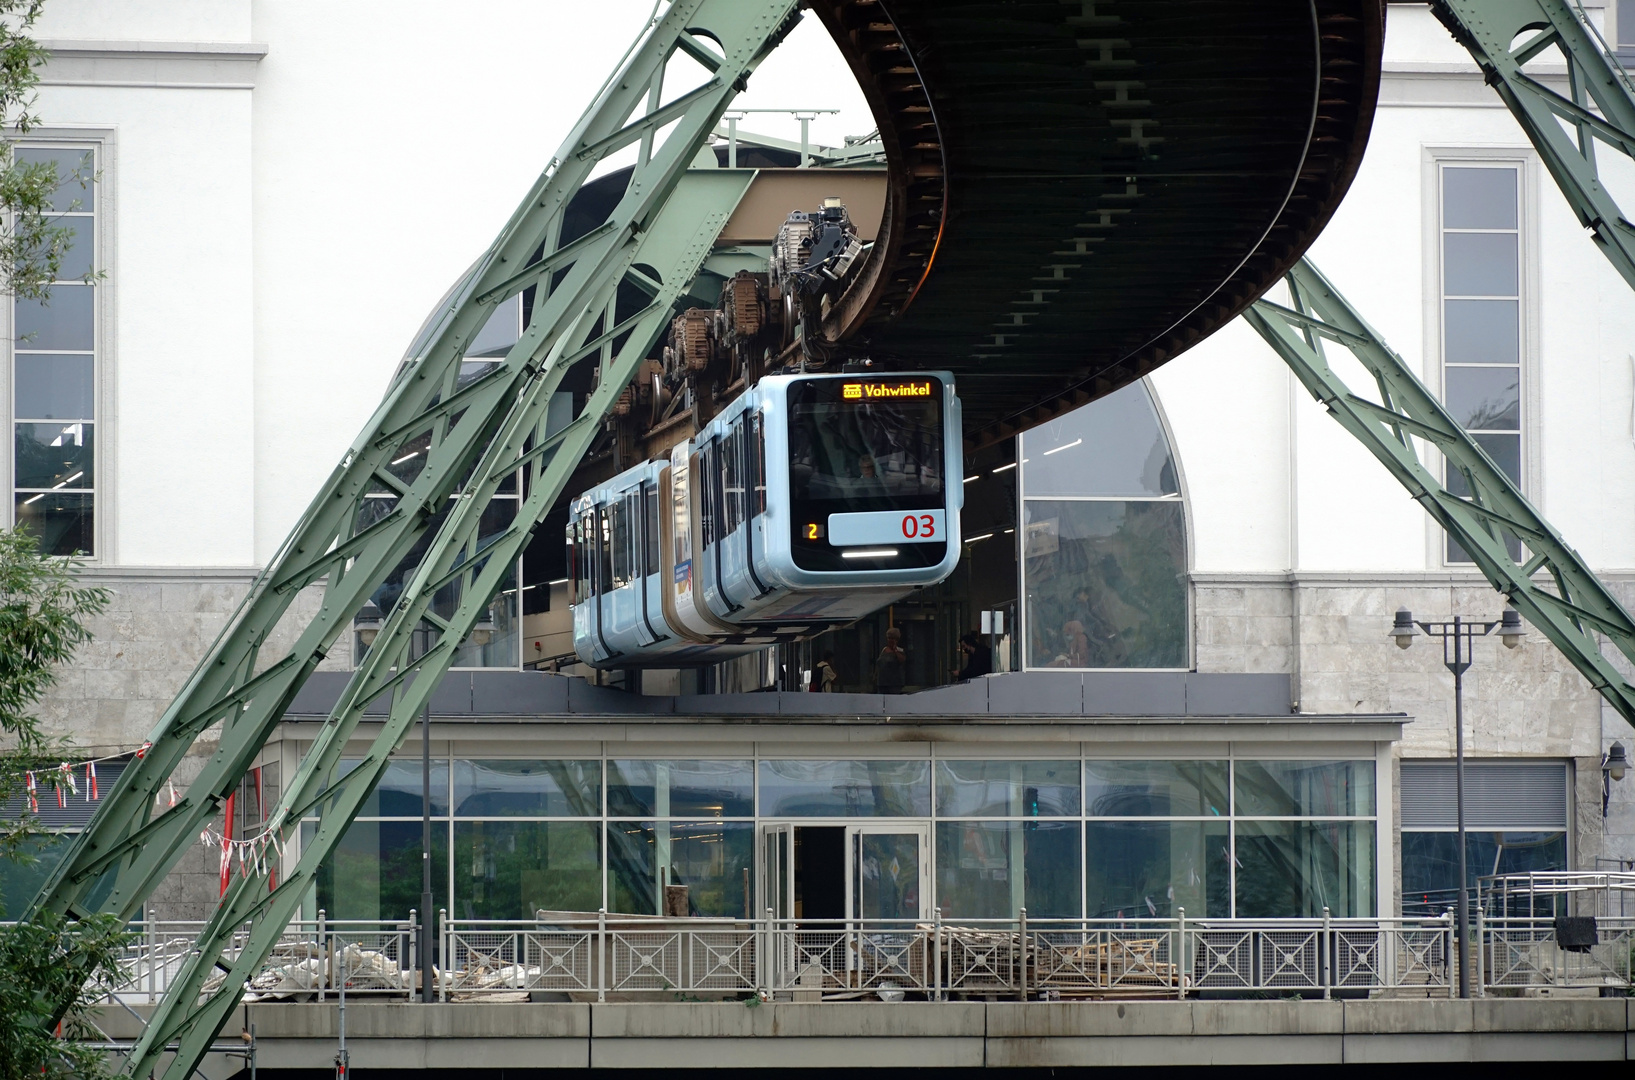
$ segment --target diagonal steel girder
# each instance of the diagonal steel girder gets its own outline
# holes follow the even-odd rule
[[[643,32],[488,251],[457,285],[410,349],[385,398],[156,727],[142,756],[131,764],[30,908],[77,917],[102,910],[131,918],[242,779],[306,679],[380,584],[427,540],[431,540],[325,729],[340,732],[372,699],[391,694],[394,720],[427,698],[504,576],[508,561],[561,491],[603,417],[656,339],[748,181],[744,174],[687,174],[687,168],[748,76],[798,20],[796,0],[675,0]],[[499,303],[530,287],[538,289],[531,324],[498,367],[462,386],[464,351]],[[625,148],[634,148],[637,163],[624,195],[605,224],[564,245],[562,212],[582,185]],[[597,391],[567,429],[545,437],[542,409],[572,363],[595,353],[602,357]],[[320,834],[331,844],[379,774],[392,743],[376,746],[358,780],[331,788]],[[185,1046],[226,1017],[168,1004],[130,1069],[156,1061],[152,1048],[181,1033]],[[322,604],[285,656],[259,665],[261,646],[281,627],[299,590],[321,582]],[[530,484],[515,522],[498,536],[481,536],[481,510],[502,479],[527,468]],[[180,802],[156,814],[156,803],[183,757],[214,728],[220,741]],[[313,808],[311,784],[324,774],[315,754],[277,810],[281,835]],[[652,298],[636,315],[613,324],[619,285],[628,280]],[[422,619],[438,629],[441,640],[427,653],[410,661],[407,638]],[[432,614],[430,600],[453,593],[459,600],[452,618]],[[666,74],[686,88],[665,101]],[[217,922],[243,913],[224,902]],[[291,878],[275,896],[295,897]],[[405,446],[421,452],[403,468]],[[262,898],[263,917],[277,906]]]
[[[1635,689],[1603,652],[1595,634],[1602,634],[1635,664],[1635,621],[1582,560],[1403,362],[1307,259],[1302,260],[1287,276],[1292,308],[1261,299],[1244,316],[1332,416],[1367,448],[1470,556],[1489,582],[1561,651],[1623,718],[1635,726]],[[1324,356],[1323,338],[1344,345],[1376,380],[1378,401],[1359,396],[1332,370]],[[1455,496],[1419,458],[1413,441],[1416,437],[1431,445],[1462,478],[1471,495]],[[1509,537],[1521,541],[1526,558],[1512,558]],[[1541,571],[1548,572],[1549,585],[1534,579]]]
[[[1597,31],[1580,17],[1568,0],[1432,0],[1431,10],[1469,52],[1525,132],[1578,217],[1603,252],[1629,284],[1635,288],[1635,226],[1602,181],[1595,154],[1596,144],[1628,158],[1635,158],[1635,94],[1626,74],[1607,53]],[[1562,95],[1529,74],[1524,66],[1553,48],[1566,60],[1570,98]]]

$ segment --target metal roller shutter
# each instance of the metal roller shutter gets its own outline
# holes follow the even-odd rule
[[[1560,761],[1465,761],[1466,828],[1475,829],[1562,830],[1568,825],[1567,763]],[[1404,761],[1401,765],[1401,795],[1402,829],[1456,828],[1457,820],[1455,764],[1450,761]]]

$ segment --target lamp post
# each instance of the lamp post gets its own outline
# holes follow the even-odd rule
[[[1462,677],[1471,665],[1475,638],[1485,636],[1498,629],[1504,646],[1513,649],[1521,645],[1526,632],[1517,609],[1507,606],[1499,621],[1468,621],[1457,615],[1449,622],[1416,621],[1408,609],[1398,609],[1390,635],[1401,649],[1408,649],[1417,635],[1416,626],[1428,636],[1442,641],[1445,667],[1454,675],[1455,701],[1455,759],[1457,839],[1459,858],[1456,928],[1456,946],[1458,953],[1458,986],[1460,998],[1469,998],[1466,943],[1469,916],[1468,878],[1464,786],[1464,749],[1462,711]]]

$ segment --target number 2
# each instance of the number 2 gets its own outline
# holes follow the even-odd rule
[[[807,527],[807,539],[814,540],[818,538],[818,527],[816,523],[809,523]]]

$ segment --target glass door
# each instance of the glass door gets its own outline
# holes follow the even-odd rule
[[[764,916],[769,912],[775,921],[794,919],[794,857],[793,828],[789,823],[762,826],[761,860],[762,886],[760,893],[761,906],[756,916]]]
[[[928,825],[848,825],[846,857],[847,867],[847,918],[852,923],[867,923],[882,920],[917,920],[926,918],[929,896]]]

